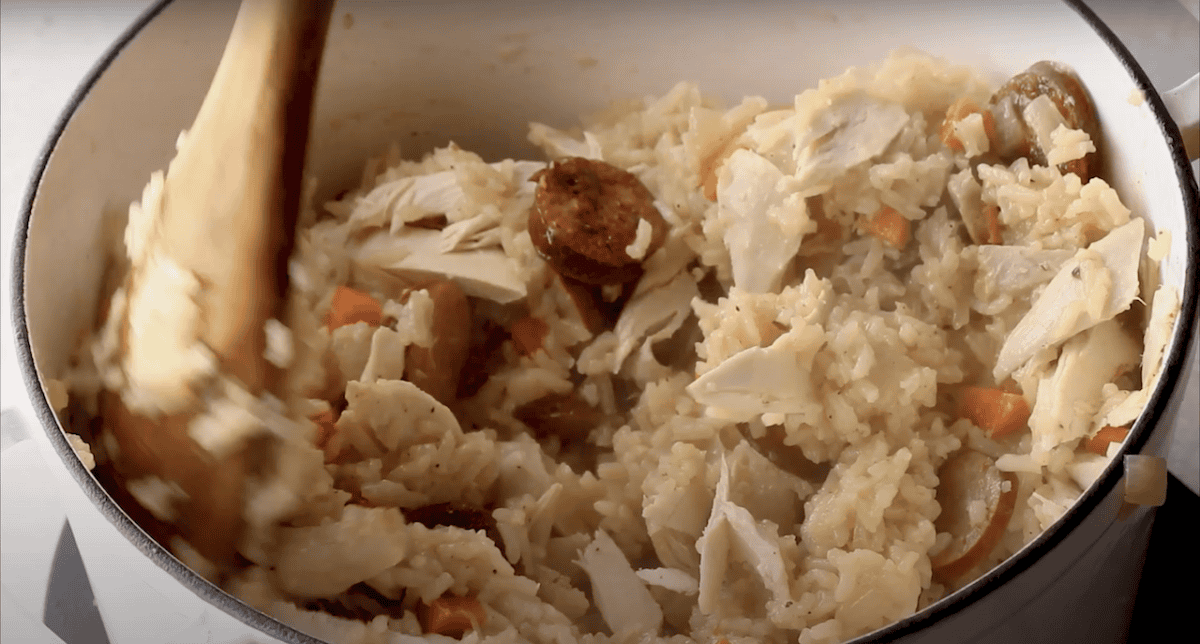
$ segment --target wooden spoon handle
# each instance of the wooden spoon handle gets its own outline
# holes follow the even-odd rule
[[[189,425],[221,391],[203,391],[214,383],[187,381],[195,377],[179,356],[189,343],[202,342],[215,354],[220,375],[234,377],[253,396],[276,389],[281,371],[265,360],[265,321],[282,313],[287,285],[287,266],[299,209],[314,90],[334,0],[243,0],[221,62],[193,125],[167,170],[160,208],[143,222],[145,237],[133,237],[142,264],[135,263],[127,282],[131,310],[148,311],[137,325],[125,318],[125,374],[153,374],[143,381],[130,376],[129,391],[172,392],[168,404],[157,404],[158,414],[127,408],[124,396],[105,395],[102,412],[121,450],[113,463],[118,480],[127,483],[149,476],[177,484],[185,500],[174,524],[197,551],[219,566],[232,565],[245,524],[243,516],[248,472],[255,468],[252,446],[238,443],[218,455],[198,444]],[[194,276],[199,289],[191,295],[198,318],[187,307],[186,296],[154,285],[157,274]],[[173,395],[189,389],[196,396]]]
[[[280,312],[287,283],[287,266],[301,196],[314,89],[334,0],[244,0],[212,84],[193,124],[167,174],[161,233],[164,250],[184,268],[195,273],[204,286],[199,305],[206,319],[201,339],[220,358],[222,371],[240,379],[253,394],[272,386],[269,367],[262,358],[265,342],[263,323]]]

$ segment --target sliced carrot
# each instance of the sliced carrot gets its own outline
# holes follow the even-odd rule
[[[473,597],[461,597],[450,595],[445,595],[434,600],[420,612],[419,616],[424,632],[459,638],[467,631],[483,625],[486,620],[486,613],[481,603]]]
[[[1019,394],[1007,392],[997,388],[977,387],[972,386],[964,388],[960,410],[960,414],[985,431],[992,437],[1001,437],[1026,428],[1031,411],[1024,397]]]
[[[522,355],[529,356],[542,349],[544,340],[549,330],[548,325],[540,318],[532,316],[527,316],[514,323],[510,332],[516,349]]]
[[[998,245],[1003,243],[999,218],[999,209],[997,205],[993,204],[986,204],[983,210],[983,216],[987,226],[987,236],[984,241],[988,244]]]
[[[1085,450],[1092,453],[1100,455],[1106,455],[1110,443],[1119,443],[1124,441],[1130,431],[1130,427],[1120,427],[1106,426],[1098,430],[1095,435],[1088,439],[1085,445]]]
[[[996,140],[995,121],[991,111],[982,109],[972,100],[966,97],[961,97],[948,107],[945,117],[939,131],[939,137],[947,147],[957,152],[964,152],[963,144],[954,133],[954,125],[973,113],[980,113],[983,120],[984,129],[989,141],[989,147],[993,147]]]
[[[326,324],[330,331],[343,326],[360,322],[365,322],[371,326],[380,326],[382,319],[382,308],[380,303],[374,298],[368,294],[345,286],[338,286],[334,294],[329,311],[326,318]]]
[[[892,246],[898,249],[903,249],[909,241],[911,233],[911,224],[904,216],[894,209],[888,206],[882,206],[867,222],[864,226],[864,230]]]

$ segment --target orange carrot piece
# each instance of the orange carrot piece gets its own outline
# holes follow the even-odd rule
[[[327,327],[331,331],[339,327],[360,322],[365,322],[371,326],[380,326],[382,319],[382,308],[380,303],[374,298],[368,294],[345,286],[338,286],[334,294],[326,320]]]
[[[486,620],[486,613],[480,602],[473,597],[461,597],[450,595],[445,595],[434,600],[419,615],[424,632],[459,638],[467,631],[484,624]]]
[[[529,356],[542,349],[544,340],[549,330],[548,325],[542,319],[532,316],[527,316],[514,323],[510,332],[516,349],[522,355]]]
[[[911,233],[911,224],[904,216],[894,209],[888,206],[882,206],[864,226],[865,231],[873,235],[897,249],[903,249],[909,241]]]
[[[954,133],[954,124],[960,121],[973,113],[981,114],[985,132],[989,141],[989,146],[994,146],[996,141],[995,120],[990,110],[981,109],[975,102],[965,96],[957,100],[949,106],[939,131],[939,137],[947,147],[957,152],[964,152],[963,144]]]
[[[1088,439],[1085,445],[1085,450],[1092,453],[1100,455],[1106,455],[1108,450],[1109,444],[1114,442],[1119,443],[1124,441],[1130,431],[1130,427],[1120,427],[1106,426],[1098,430],[1095,435]]]
[[[984,205],[983,214],[987,227],[987,236],[985,240],[986,244],[994,244],[998,245],[1003,243],[999,218],[999,211],[998,206],[991,204]]]
[[[998,388],[976,387],[966,387],[963,393],[960,414],[985,431],[993,438],[1001,437],[1026,428],[1031,411],[1024,397],[1019,394],[1006,392]]]

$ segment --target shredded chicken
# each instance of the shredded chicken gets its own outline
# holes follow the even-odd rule
[[[1128,308],[1138,293],[1138,271],[1145,228],[1144,222],[1138,218],[1114,230],[1105,237],[1079,252],[1063,266],[1042,292],[1029,311],[1008,336],[1001,348],[993,373],[997,381],[1002,380],[1040,351],[1060,344],[1072,336],[1114,316]]]

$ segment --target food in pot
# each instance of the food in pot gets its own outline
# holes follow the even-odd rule
[[[534,245],[554,270],[562,276],[591,284],[621,284],[633,281],[641,275],[641,260],[661,248],[666,234],[666,223],[653,202],[654,197],[634,175],[604,162],[580,157],[571,157],[551,164],[531,177],[538,185],[528,223],[528,233]]]
[[[1161,241],[1095,172],[1096,122],[1081,84],[1062,66],[1040,62],[994,92],[975,71],[908,50],[825,81],[782,108],[753,96],[725,109],[685,82],[661,96],[611,107],[569,131],[535,123],[528,134],[549,160],[489,162],[452,144],[415,161],[393,154],[370,163],[362,185],[305,216],[292,260],[289,317],[272,328],[275,359],[288,370],[284,399],[257,401],[273,420],[226,410],[241,442],[269,435],[281,447],[248,483],[240,567],[219,570],[170,534],[179,490],[160,480],[125,481],[119,492],[140,505],[143,524],[190,564],[257,609],[333,642],[407,642],[401,635],[435,634],[481,642],[838,642],[900,620],[971,581],[1054,523],[1107,467],[1154,385],[1179,302],[1176,290],[1153,283]],[[114,378],[109,327],[102,327],[69,380],[78,417]],[[101,473],[121,459],[101,427],[83,427]]]

